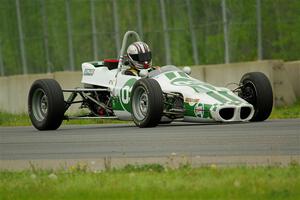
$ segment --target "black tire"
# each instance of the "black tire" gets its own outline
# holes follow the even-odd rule
[[[242,86],[241,91],[238,95],[254,106],[255,111],[253,116],[250,121],[263,121],[267,119],[270,115],[272,111],[273,105],[273,94],[271,85],[269,80],[266,76],[266,75],[260,72],[252,72],[244,75],[241,79],[240,83]]]
[[[133,120],[136,125],[141,128],[146,127],[154,127],[158,125],[161,119],[163,111],[163,94],[161,88],[159,84],[156,80],[152,79],[145,78],[137,81],[134,85],[132,90],[131,99],[131,111]]]
[[[61,124],[63,120],[65,111],[65,104],[62,90],[59,84],[56,80],[50,79],[41,79],[35,81],[32,85],[29,92],[28,101],[28,108],[29,116],[34,127],[39,130],[56,130]]]

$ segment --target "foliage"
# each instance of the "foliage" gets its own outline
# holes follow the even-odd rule
[[[114,8],[111,0],[94,0],[97,32],[92,32],[90,0],[70,0],[71,23],[66,20],[66,0],[21,0],[20,7],[26,56],[29,73],[43,73],[47,71],[46,47],[49,52],[49,66],[52,71],[70,70],[67,23],[71,26],[71,31],[74,53],[75,69],[79,71],[81,62],[95,59],[93,55],[93,34],[96,35],[99,59],[110,58],[117,58],[116,38],[120,40],[124,32],[128,30],[134,30],[138,31],[137,0],[117,0],[117,17],[119,21],[119,33],[115,29],[115,21],[113,13]],[[202,64],[224,63],[224,37],[222,15],[221,0],[165,0],[167,23],[167,32],[170,38],[172,64],[179,65],[194,65],[191,34],[190,30],[188,6],[187,1],[191,4],[191,12],[192,28],[195,33],[198,58]],[[300,44],[300,1],[294,0],[261,0],[263,55],[263,59],[274,59],[295,60],[299,59]],[[230,58],[231,62],[257,60],[257,44],[256,1],[240,0],[226,0],[227,7],[226,12],[228,17],[229,43]],[[3,60],[5,75],[21,74],[22,70],[17,18],[15,1],[7,0],[0,0],[0,17],[1,21],[0,36],[0,50]],[[166,64],[165,55],[166,51],[160,1],[156,0],[141,0],[141,17],[143,36],[144,40],[149,43],[153,51],[153,64],[158,65]],[[46,45],[46,39],[48,43],[48,49]]]

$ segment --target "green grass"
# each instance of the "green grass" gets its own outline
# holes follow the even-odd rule
[[[31,124],[30,120],[27,114],[12,114],[4,112],[0,112],[0,126],[30,126]],[[296,118],[300,118],[300,100],[298,100],[295,104],[291,106],[274,108],[271,114],[270,119],[281,119]],[[124,121],[108,119],[91,119],[85,120],[87,119],[83,120],[74,120],[64,121],[63,124],[68,124],[66,125],[75,124],[98,124],[117,123],[129,123],[125,121]]]
[[[31,122],[29,117],[28,114],[13,114],[5,112],[0,112],[0,126],[31,126]],[[128,123],[128,121],[117,120],[113,119],[87,119],[79,120],[75,119],[77,120],[65,120],[64,119],[63,124],[67,125],[76,124],[84,125],[85,124],[113,124],[124,123]]]
[[[12,114],[5,112],[0,112],[0,126],[26,126],[31,125],[30,119],[29,118],[27,114]]]
[[[178,169],[167,169],[157,164],[140,166],[127,166],[120,170],[101,171],[93,172],[85,168],[72,168],[65,170],[52,171],[50,170],[31,170],[18,172],[4,171],[0,171],[0,194],[2,200],[9,199],[68,199],[72,200],[77,199],[252,199],[300,199],[300,166],[295,163],[286,167],[275,166],[271,167],[224,167],[220,168],[215,166],[210,167],[192,168],[188,166],[182,167]]]
[[[292,106],[288,106],[280,107],[273,109],[273,110],[270,117],[272,119],[279,119],[296,118],[300,118],[300,100],[299,100]]]

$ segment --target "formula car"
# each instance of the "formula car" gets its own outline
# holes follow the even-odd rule
[[[127,31],[124,36],[118,60],[107,59],[100,61],[84,62],[82,65],[82,82],[84,87],[72,89],[62,89],[58,82],[52,79],[44,79],[36,80],[32,85],[29,92],[28,101],[28,111],[33,126],[39,130],[54,130],[60,127],[63,120],[75,119],[98,118],[109,119],[132,120],[139,127],[154,127],[160,124],[170,123],[174,121],[195,122],[221,122],[225,123],[234,122],[261,121],[266,120],[269,116],[272,110],[273,102],[273,97],[272,88],[269,80],[263,73],[257,72],[251,72],[244,75],[235,89],[231,90],[224,87],[217,87],[210,84],[194,78],[190,76],[191,68],[186,66],[182,69],[172,65],[164,66],[151,71],[141,70],[137,76],[127,75],[124,73],[128,68],[124,54],[128,38],[133,37],[136,41],[141,41],[139,35],[133,31]],[[72,104],[79,104],[79,109],[85,109],[88,113],[77,115],[67,115],[66,112]],[[64,93],[70,93],[68,98],[64,99]]]

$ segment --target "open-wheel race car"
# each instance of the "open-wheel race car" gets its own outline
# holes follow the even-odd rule
[[[86,62],[82,64],[82,82],[85,87],[72,89],[62,89],[58,82],[52,79],[44,79],[36,80],[32,85],[29,92],[28,101],[28,109],[30,118],[34,127],[40,130],[55,130],[60,126],[63,120],[94,118],[129,120],[133,120],[138,127],[154,127],[161,123],[170,123],[174,120],[188,122],[231,122],[262,121],[267,119],[272,111],[273,103],[273,96],[271,84],[268,79],[263,73],[257,72],[251,72],[244,75],[237,87],[233,90],[223,87],[217,87],[193,78],[189,75],[191,70],[187,67],[180,69],[172,65],[168,65],[151,70],[140,70],[138,75],[128,75],[124,72],[128,69],[128,63],[125,54],[125,50],[128,38],[133,36],[137,41],[141,41],[139,35],[133,31],[127,31],[124,36],[118,60],[109,60]],[[65,114],[72,104],[80,104],[79,109],[83,108],[88,111],[85,115],[69,116]],[[63,93],[70,93],[69,97],[65,100]]]

